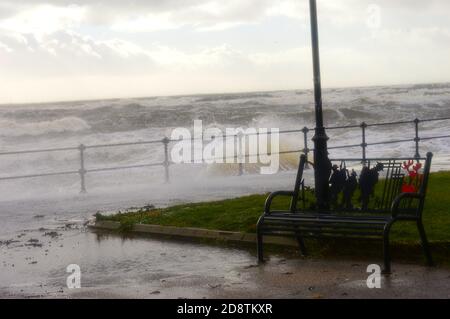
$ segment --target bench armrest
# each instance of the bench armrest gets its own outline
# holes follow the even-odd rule
[[[401,193],[393,200],[391,208],[391,212],[393,217],[396,217],[398,214],[399,207],[401,203],[404,199],[417,199],[422,200],[424,196],[422,194],[418,193]]]
[[[264,213],[266,214],[270,214],[270,209],[273,199],[277,196],[288,196],[292,197],[294,196],[294,192],[292,191],[276,191],[271,193],[270,193],[265,202],[265,206]]]

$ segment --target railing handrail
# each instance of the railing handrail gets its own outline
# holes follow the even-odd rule
[[[84,145],[86,149],[110,147],[128,146],[135,145],[141,145],[157,143],[162,143],[165,138],[160,139],[139,141],[115,143]],[[70,147],[53,148],[39,149],[20,150],[4,151],[0,152],[0,156],[7,155],[13,155],[31,153],[53,152],[60,151],[77,150],[80,146],[74,146]],[[367,127],[393,125],[416,123],[414,121],[426,122],[450,120],[450,117],[442,117],[444,118],[417,119],[406,121],[385,122],[377,123],[371,123],[363,122]],[[280,134],[299,133],[304,131],[306,129],[309,131],[314,130],[304,126],[302,129],[281,130],[276,133]],[[335,126],[330,126],[326,127],[327,130],[356,128],[360,128],[362,124],[353,124],[355,125]],[[257,132],[251,133],[244,133],[241,135],[247,136],[256,135],[273,134],[273,132],[269,131],[264,133]],[[216,136],[213,138],[236,137],[241,134],[225,134]],[[183,139],[168,139],[169,142],[174,142],[183,141]],[[190,141],[199,140],[207,140],[203,138],[191,138]],[[421,139],[432,139],[435,137],[426,137]],[[446,138],[449,136],[442,136],[442,138]],[[380,144],[386,144],[381,142],[380,142]]]
[[[172,139],[165,137],[161,139],[103,144],[81,145],[70,147],[51,148],[26,150],[6,151],[0,152],[0,156],[65,151],[79,151],[80,159],[80,169],[55,172],[47,172],[32,174],[0,177],[0,181],[28,178],[64,175],[79,174],[81,181],[81,193],[86,192],[85,179],[85,175],[89,173],[127,169],[160,166],[164,166],[165,170],[165,181],[169,182],[169,166],[176,163],[169,160],[168,143],[182,141],[184,139]],[[367,161],[366,150],[368,146],[380,145],[411,142],[415,142],[415,153],[414,158],[420,159],[419,148],[420,141],[446,138],[450,138],[450,135],[429,136],[419,137],[419,124],[423,122],[443,121],[450,120],[450,117],[441,117],[443,118],[416,119],[408,121],[401,121],[374,123],[369,123],[363,122],[359,124],[340,126],[330,126],[325,128],[331,130],[338,129],[361,128],[362,143],[354,144],[329,146],[328,149],[340,149],[362,147],[362,156],[361,160]],[[162,143],[164,147],[164,161],[160,162],[108,167],[85,168],[84,152],[89,149],[138,145],[156,144],[154,143]],[[366,127],[394,125],[411,124],[415,125],[415,134],[414,138],[378,141],[368,143],[366,140]],[[267,152],[271,155],[280,154],[302,153],[307,154],[315,149],[308,147],[308,133],[312,130],[305,126],[301,129],[279,130],[277,134],[303,133],[304,149],[287,150],[275,152]],[[271,131],[263,132],[245,132],[235,134],[227,134],[216,136],[210,139],[248,136],[255,135],[268,135],[276,133]],[[208,158],[207,160],[216,160],[239,159],[259,156],[260,152],[255,154],[238,154],[231,156],[224,156],[216,158]],[[239,163],[239,175],[243,175],[243,163]],[[199,140],[208,141],[202,137],[200,138],[190,138],[191,141]],[[187,163],[198,163],[195,159]],[[203,157],[201,163],[206,163]]]

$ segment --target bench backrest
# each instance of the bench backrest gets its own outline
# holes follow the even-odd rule
[[[380,158],[363,160],[359,159],[335,159],[330,161],[335,165],[330,177],[329,200],[331,210],[342,211],[354,211],[380,213],[390,213],[392,204],[396,197],[402,193],[411,192],[420,194],[421,198],[417,201],[404,201],[400,208],[404,210],[422,214],[425,197],[427,191],[433,153],[427,153],[426,158]],[[298,200],[301,199],[305,208],[305,200],[303,175],[307,159],[303,153],[300,157],[292,199],[290,205],[290,212],[298,212]]]
[[[294,192],[291,200],[290,207],[290,211],[294,213],[297,209],[297,205],[299,197],[301,191],[303,191],[303,174],[307,160],[306,156],[303,154],[301,154],[298,168],[294,188]]]
[[[427,155],[423,174],[423,178],[419,192],[422,196],[422,197],[419,202],[419,204],[417,208],[417,214],[421,217],[423,211],[425,200],[426,195],[428,188],[429,178],[431,170],[431,165],[433,154],[430,152],[428,152]]]
[[[381,212],[385,213],[390,212],[393,200],[400,194],[406,192],[412,192],[422,194],[422,198],[419,202],[419,207],[414,208],[421,212],[424,204],[424,199],[427,189],[431,165],[432,153],[428,153],[426,158],[389,158],[367,159],[363,161],[355,159],[333,160],[334,168],[330,180],[330,187],[329,191],[331,208],[337,210],[352,210],[356,209],[366,212]],[[353,173],[353,183],[349,183],[350,177]]]

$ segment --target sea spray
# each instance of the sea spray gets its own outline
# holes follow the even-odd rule
[[[278,128],[272,128],[269,130],[265,128],[226,128],[224,132],[218,128],[209,127],[203,132],[203,125],[201,120],[195,120],[193,126],[193,137],[189,129],[185,128],[175,128],[171,134],[171,139],[174,143],[171,152],[171,161],[176,164],[188,163],[201,164],[204,162],[208,164],[218,163],[222,164],[225,163],[229,164],[260,163],[260,174],[274,174],[278,172],[279,168],[279,132]],[[205,145],[204,135],[208,138]]]

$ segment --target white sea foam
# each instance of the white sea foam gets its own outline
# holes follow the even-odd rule
[[[16,120],[0,119],[0,136],[27,136],[25,135],[36,136],[54,133],[73,132],[77,132],[90,129],[90,127],[85,121],[77,117],[65,117],[63,118],[49,121],[27,122],[20,122]]]

